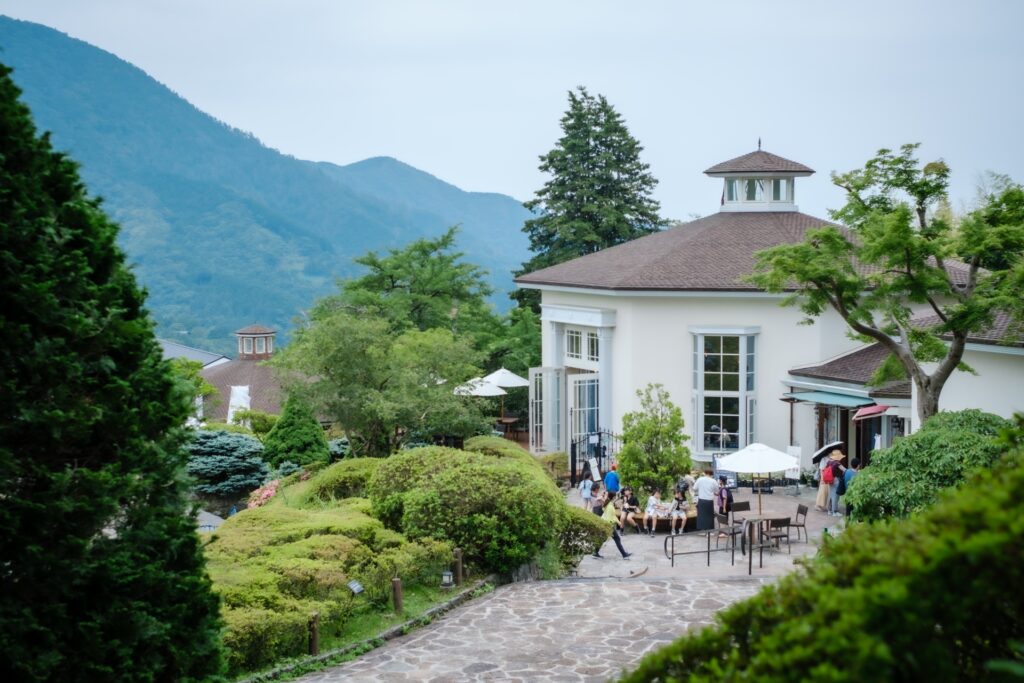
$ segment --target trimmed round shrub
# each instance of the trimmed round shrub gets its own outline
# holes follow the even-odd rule
[[[289,461],[301,465],[316,462],[327,462],[329,458],[328,444],[322,428],[310,408],[297,397],[288,396],[282,414],[264,440],[264,456],[267,461],[276,466],[285,461]]]
[[[226,626],[224,642],[228,652],[229,673],[233,675],[262,668],[281,658],[299,655],[306,651],[308,641],[307,628],[309,615],[296,612],[246,608],[224,610],[223,617]]]
[[[998,440],[999,433],[1011,426],[1010,421],[975,409],[955,412],[942,412],[929,419],[918,432],[899,439],[890,448],[874,453],[870,464],[855,477],[844,498],[853,509],[857,519],[870,520],[892,517],[904,517],[933,503],[942,489],[961,485],[968,470],[991,465],[997,460],[1002,450]]]
[[[569,464],[569,456],[563,452],[555,452],[535,457],[547,475],[553,479],[558,486],[566,485],[569,481],[570,477]]]
[[[569,506],[566,512],[565,524],[561,530],[558,538],[559,550],[563,557],[573,558],[592,553],[611,537],[612,525],[590,511],[574,506]]]
[[[513,442],[503,437],[485,436],[473,437],[465,441],[464,447],[465,451],[480,453],[498,458],[511,458],[526,463],[536,463],[536,459],[530,454]]]
[[[431,537],[449,540],[464,551],[465,556],[488,571],[507,572],[533,559],[545,543],[563,526],[566,507],[560,493],[540,471],[513,460],[494,460],[490,462],[467,463],[441,471],[428,482],[405,495],[401,527],[409,538]]]
[[[327,467],[319,472],[310,479],[306,502],[328,502],[348,498],[364,496],[370,480],[379,467],[383,460],[375,458],[355,458],[341,461]]]
[[[803,572],[790,574],[753,597],[717,614],[716,625],[680,640],[645,658],[626,681],[793,681],[877,682],[918,681],[947,682],[1000,680],[986,666],[995,659],[1017,659],[1012,645],[1024,630],[1024,593],[1016,589],[1024,580],[1024,470],[1021,450],[1016,450],[995,467],[976,470],[964,488],[970,492],[946,491],[935,506],[907,519],[855,525],[824,546]]]

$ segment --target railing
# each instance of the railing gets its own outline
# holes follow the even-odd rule
[[[604,430],[582,435],[570,443],[570,484],[575,487],[580,478],[584,464],[591,458],[596,459],[598,467],[602,475],[606,472],[608,463],[617,455],[621,447],[621,438],[609,431]]]

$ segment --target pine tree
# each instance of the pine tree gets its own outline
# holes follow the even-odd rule
[[[115,243],[117,228],[88,196],[71,159],[53,151],[46,135],[39,137],[7,67],[0,64],[0,287],[4,293],[0,345],[0,561],[3,599],[0,603],[0,674],[5,680],[118,681],[177,681],[207,679],[221,671],[218,603],[205,572],[194,520],[186,504],[181,425],[189,412],[188,402],[162,358],[142,294]]]
[[[622,118],[602,95],[592,96],[582,87],[569,92],[569,109],[560,121],[563,134],[552,151],[541,157],[539,169],[552,176],[525,206],[538,214],[524,225],[534,255],[515,275],[520,275],[550,266],[658,231],[666,223],[659,215],[660,204],[650,196],[658,181],[649,173],[649,165],[640,160],[641,145],[629,132]],[[519,290],[513,295],[522,303],[533,300],[536,295],[529,290]]]
[[[293,395],[288,396],[281,416],[267,435],[264,442],[264,459],[276,467],[287,461],[299,465],[320,461],[325,462],[329,460],[329,452],[324,431],[308,405]]]

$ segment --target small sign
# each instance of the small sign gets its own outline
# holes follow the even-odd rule
[[[347,585],[350,589],[353,594],[357,595],[364,592],[364,588],[360,582],[354,579],[349,581]]]
[[[593,481],[601,481],[602,477],[598,463],[598,460],[595,458],[590,458],[588,461]]]

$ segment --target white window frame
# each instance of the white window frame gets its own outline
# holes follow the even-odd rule
[[[248,354],[253,353],[253,338],[249,337],[245,337],[243,340],[243,353]]]
[[[259,354],[266,353],[266,338],[260,337],[256,338],[255,345],[255,352]]]
[[[691,328],[693,348],[693,423],[694,443],[699,453],[708,454],[728,449],[705,447],[705,398],[735,398],[738,403],[738,421],[737,447],[741,448],[752,443],[756,432],[756,404],[757,390],[756,371],[759,328]],[[720,389],[716,390],[705,389],[704,341],[706,337],[735,337],[739,339],[738,354],[738,391]],[[748,373],[748,363],[753,358],[752,372]]]
[[[587,360],[591,362],[599,362],[600,358],[600,343],[598,334],[595,332],[587,332],[585,336],[586,340]]]
[[[583,356],[583,331],[567,327],[565,335],[565,354],[568,359],[582,360]]]

